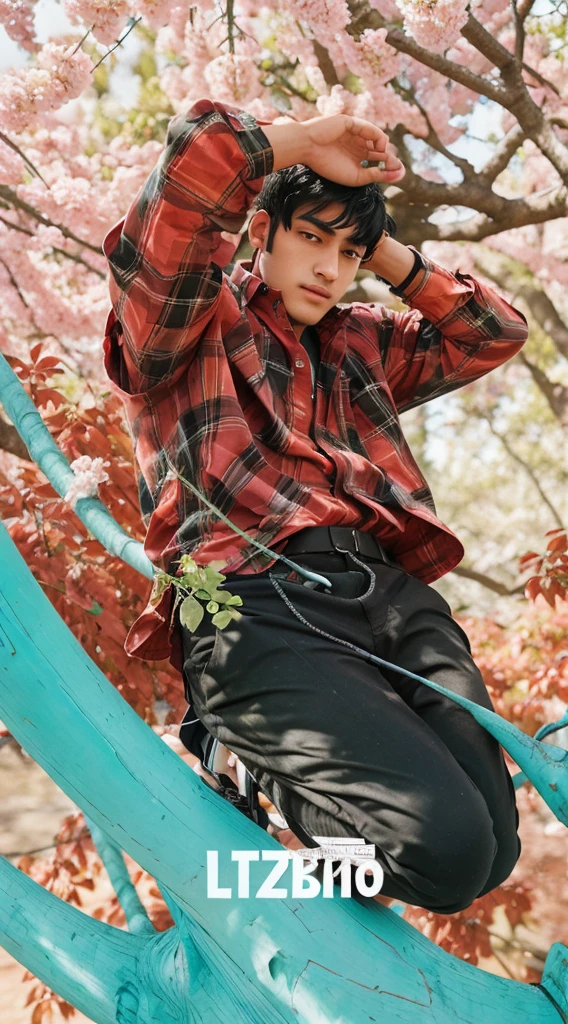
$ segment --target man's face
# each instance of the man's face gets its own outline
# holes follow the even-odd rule
[[[268,286],[281,291],[284,305],[295,334],[299,339],[305,326],[316,324],[332,306],[339,302],[352,282],[365,252],[365,246],[353,244],[348,238],[355,232],[355,224],[338,229],[324,226],[342,212],[343,208],[339,203],[329,204],[312,218],[308,213],[313,201],[297,209],[293,214],[291,228],[287,231],[280,222],[275,233],[271,252],[265,251],[271,219],[265,211],[257,211],[250,220],[249,237],[252,245],[261,250],[257,255],[254,269]],[[310,291],[312,287],[326,293],[320,295]]]

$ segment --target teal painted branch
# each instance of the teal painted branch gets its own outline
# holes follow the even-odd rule
[[[520,1016],[526,1024],[558,1024],[563,1018],[541,989],[493,976],[445,953],[395,914],[373,902],[365,906],[353,899],[291,898],[260,900],[253,895],[267,873],[264,863],[251,864],[251,897],[237,898],[235,876],[230,874],[234,891],[230,900],[208,898],[206,873],[207,849],[216,850],[229,863],[231,849],[283,851],[277,842],[218,796],[153,733],[93,664],[36,583],[4,527],[0,528],[0,715],[17,739],[100,829],[156,879],[182,914],[176,928],[158,937],[126,936],[144,944],[145,982],[133,970],[115,997],[123,1000],[117,1021],[140,1024],[153,1020],[251,1024],[335,1024],[375,1019],[397,1024],[515,1024]],[[178,981],[178,963],[192,963],[184,980],[191,997],[189,1017],[185,997],[175,988],[173,1005],[156,985],[156,977]],[[27,941],[22,941],[8,912],[2,940],[27,967]],[[95,1020],[105,1020],[98,1003],[89,1009],[91,974],[73,1001]],[[40,963],[29,968],[57,991],[62,981],[49,958]],[[49,944],[42,914],[32,914],[36,942]],[[551,982],[566,1007],[565,980],[557,972]],[[165,949],[159,972],[148,952]],[[114,940],[99,933],[106,957]],[[278,884],[291,886],[290,866]]]
[[[64,496],[75,477],[67,460],[56,444],[32,401],[26,393],[16,374],[12,370],[4,356],[0,352],[0,401],[25,443],[31,456],[60,496]],[[117,556],[148,578],[153,578],[154,568],[144,552],[142,544],[129,536],[116,522],[99,498],[82,498],[77,502],[76,515],[110,553]]]
[[[124,911],[129,931],[133,934],[155,934],[156,930],[150,920],[147,911],[139,897],[128,871],[121,850],[106,835],[103,830],[96,825],[85,815],[85,820],[98,853],[104,865],[115,892]]]
[[[555,815],[563,824],[568,825],[568,751],[537,739],[524,733],[516,726],[494,712],[443,686],[407,670],[399,669],[406,676],[419,681],[430,688],[446,696],[469,711],[476,721],[483,727],[503,746],[533,784]],[[371,655],[369,659],[378,664],[385,663],[384,659]],[[554,730],[547,728],[547,734]]]
[[[58,898],[0,856],[0,944],[19,962],[97,1024],[226,1024],[234,1010],[234,1001],[226,983],[213,975],[197,953],[188,932],[174,928],[148,936],[133,935],[89,916]],[[262,1019],[243,1016],[243,1023],[256,1024]]]
[[[115,1024],[117,993],[126,980],[137,975],[139,961],[147,939],[135,936],[90,917],[51,893],[4,859],[0,857],[0,944],[38,978],[47,979],[53,990],[100,1024]]]

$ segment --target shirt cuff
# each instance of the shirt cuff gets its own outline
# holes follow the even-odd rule
[[[416,250],[414,250],[414,263],[410,272],[404,280],[400,284],[395,287],[392,283],[377,274],[375,274],[376,279],[386,284],[395,295],[402,297],[404,292],[409,286],[414,279],[419,270],[424,269],[424,263],[420,253]]]
[[[226,123],[230,126],[236,137],[240,147],[248,162],[250,179],[254,180],[258,178],[265,177],[273,171],[274,155],[271,143],[261,128],[271,123],[266,121],[259,121],[251,114],[231,105],[217,103],[216,107],[218,111],[225,114]]]

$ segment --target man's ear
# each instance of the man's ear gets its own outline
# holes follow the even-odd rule
[[[252,216],[249,222],[248,229],[249,240],[253,248],[265,251],[270,228],[270,216],[265,210],[257,210]]]

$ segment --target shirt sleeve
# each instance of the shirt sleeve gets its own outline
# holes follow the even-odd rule
[[[239,240],[227,240],[221,233],[238,234],[265,177],[273,169],[273,150],[260,125],[252,115],[228,104],[203,99],[196,102],[186,115],[179,115],[170,122],[164,152],[123,219],[107,235],[102,246],[109,263],[112,310],[105,340],[105,367],[119,377],[130,393],[142,393],[170,378],[188,360],[206,326],[218,309],[223,285],[222,268],[232,260]]]
[[[528,336],[527,321],[523,314],[495,291],[469,275],[449,271],[420,254],[420,265],[416,265],[407,279],[395,291],[411,309],[402,313],[375,303],[365,303],[365,316],[369,316],[379,348],[386,379],[399,413],[471,383],[512,358],[523,346]]]

